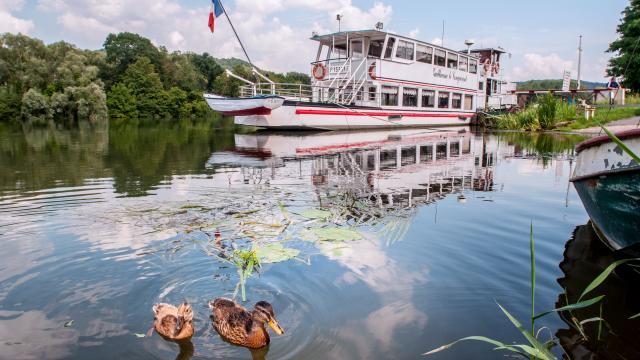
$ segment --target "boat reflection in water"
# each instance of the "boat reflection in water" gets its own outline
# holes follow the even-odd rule
[[[571,359],[640,359],[640,320],[628,318],[640,311],[640,290],[636,284],[640,276],[632,267],[624,265],[617,268],[614,274],[610,275],[607,280],[586,297],[590,299],[600,295],[606,295],[602,301],[602,311],[598,304],[585,308],[561,313],[561,318],[570,327],[563,329],[559,329],[556,334],[562,346]],[[600,241],[591,224],[576,227],[572,238],[567,242],[564,254],[564,259],[559,265],[565,276],[557,280],[567,293],[559,295],[556,307],[565,306],[567,297],[570,303],[576,302],[585,288],[609,265],[625,255],[611,251]],[[599,323],[595,321],[585,323],[580,330],[576,323],[601,316],[607,322],[601,326],[600,341],[598,339]]]
[[[214,153],[208,162],[208,166],[218,168],[226,166],[241,167],[245,181],[270,182],[285,179],[290,182],[297,172],[297,179],[309,179],[304,175],[311,174],[311,183],[318,190],[338,189],[342,192],[356,192],[358,197],[370,197],[380,204],[408,207],[433,202],[451,193],[458,193],[460,202],[465,202],[464,191],[470,190],[491,191],[493,184],[493,167],[496,157],[495,150],[497,146],[483,137],[472,134],[466,127],[433,130],[427,129],[410,129],[390,131],[343,132],[291,134],[261,133],[235,135],[235,150],[231,153]]]

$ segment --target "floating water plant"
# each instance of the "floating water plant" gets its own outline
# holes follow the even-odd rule
[[[268,243],[257,246],[254,246],[255,251],[260,263],[264,264],[269,263],[276,263],[286,261],[294,258],[298,256],[301,250],[290,248],[286,248],[279,243]]]

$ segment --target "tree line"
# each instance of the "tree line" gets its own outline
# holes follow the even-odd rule
[[[163,46],[156,47],[149,39],[133,33],[124,32],[107,36],[102,50],[84,50],[63,41],[46,45],[43,41],[20,34],[7,33],[0,35],[0,121],[20,121],[32,124],[47,124],[51,122],[72,125],[82,121],[97,122],[111,120],[121,122],[143,119],[202,117],[210,111],[202,96],[205,91],[230,96],[237,96],[241,85],[239,81],[224,75],[224,66],[231,67],[234,72],[246,78],[253,79],[249,65],[238,59],[217,59],[208,53],[170,52]],[[263,71],[274,82],[307,83],[311,81],[307,75],[293,72],[282,74]]]

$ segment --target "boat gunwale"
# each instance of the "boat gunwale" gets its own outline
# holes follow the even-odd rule
[[[577,153],[589,148],[608,143],[613,141],[608,135],[601,135],[584,141],[576,145],[575,149]],[[615,133],[615,136],[621,140],[631,138],[640,137],[640,127],[635,129],[626,130]]]
[[[604,170],[589,174],[573,177],[568,180],[571,182],[577,182],[590,179],[590,178],[594,178],[602,176],[613,175],[629,172],[633,172],[635,171],[640,172],[640,166],[632,166],[628,167],[613,169]]]

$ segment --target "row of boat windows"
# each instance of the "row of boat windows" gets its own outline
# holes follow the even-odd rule
[[[395,50],[395,58],[400,59],[425,63],[477,74],[478,68],[478,60],[451,52],[425,45],[403,40],[399,40]],[[369,56],[378,57],[382,56],[382,49],[383,43],[380,39],[379,41],[372,41],[369,50]],[[389,36],[384,53],[384,59],[392,59],[396,38]]]
[[[388,86],[384,85],[381,91],[381,106],[392,106],[415,107],[430,108],[449,109],[456,109],[473,110],[473,95],[444,91],[438,91],[426,89],[403,87],[401,92],[402,96],[399,96],[400,88],[395,86]]]

